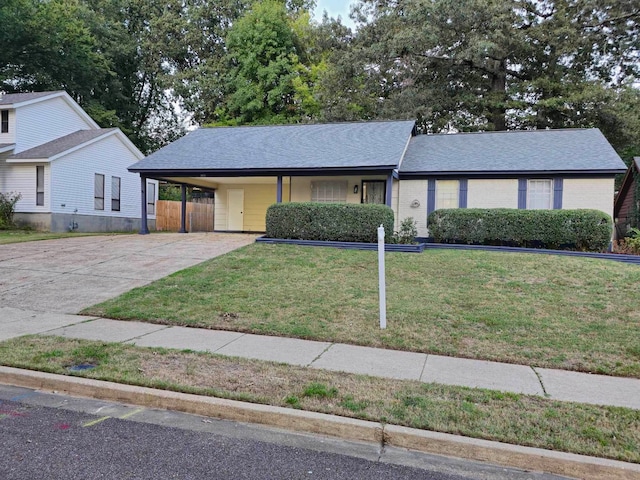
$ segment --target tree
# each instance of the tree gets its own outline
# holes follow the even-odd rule
[[[226,38],[228,72],[224,83],[225,97],[224,106],[217,111],[219,120],[242,124],[251,123],[287,123],[298,114],[294,100],[295,95],[294,80],[298,74],[299,59],[295,35],[284,3],[274,0],[263,0],[253,5],[252,9],[232,26]]]
[[[45,2],[34,0],[6,0],[0,7],[0,23],[4,26],[0,31],[0,44],[4,45],[0,51],[0,89],[11,92],[63,89],[80,102],[91,96],[96,86],[96,79],[108,73],[109,65],[98,47],[98,41],[83,20],[88,15],[88,11],[83,4],[70,0],[52,0]]]
[[[507,128],[556,128],[582,123],[581,111],[604,92],[619,88],[638,78],[638,22],[640,12],[635,1],[623,0],[613,4],[600,0],[361,0],[354,11],[359,26],[348,64],[357,67],[357,74],[345,78],[353,78],[362,83],[345,88],[367,88],[369,96],[377,99],[375,116],[393,118],[410,112],[419,119],[421,128],[427,131],[456,130],[501,130]]]

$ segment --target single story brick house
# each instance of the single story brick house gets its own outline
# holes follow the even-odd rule
[[[397,224],[408,216],[417,221],[419,237],[428,237],[427,215],[432,211],[441,208],[498,208],[598,209],[613,215],[614,176],[625,172],[625,165],[598,129],[582,129],[417,135],[414,121],[364,122],[297,125],[200,128],[131,166],[129,170],[141,175],[143,187],[147,178],[182,184],[185,199],[187,185],[215,191],[215,231],[265,232],[265,211],[273,202],[320,202],[375,203],[387,204],[394,210]]]

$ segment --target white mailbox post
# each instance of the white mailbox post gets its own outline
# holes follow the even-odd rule
[[[380,329],[386,329],[386,290],[385,267],[385,232],[382,224],[378,229],[378,252],[379,274],[379,300],[380,322]]]

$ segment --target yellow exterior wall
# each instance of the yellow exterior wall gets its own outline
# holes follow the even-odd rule
[[[467,208],[518,208],[518,179],[471,179],[468,180],[467,201]]]
[[[386,180],[386,176],[382,175],[373,175],[369,176],[341,176],[295,177],[291,178],[291,202],[311,202],[311,183],[315,181],[329,180],[340,181],[347,180],[347,203],[361,203],[361,184],[362,180]],[[353,187],[358,184],[358,193],[353,194]]]
[[[413,217],[416,222],[418,236],[423,237],[429,236],[426,223],[427,211],[427,202],[428,180],[400,180],[398,187],[398,200],[396,212],[396,224],[408,217]],[[415,201],[419,202],[419,206],[411,206]]]
[[[227,197],[227,191],[230,189],[241,189],[244,191],[243,224],[243,231],[252,232],[264,232],[266,229],[266,212],[268,207],[276,202],[277,186],[274,184],[219,184],[215,194],[215,224],[214,229],[218,231],[223,231],[228,230]],[[283,182],[283,202],[289,202],[289,187],[288,183]]]
[[[614,193],[614,179],[610,178],[601,178],[595,179],[564,179],[563,184],[563,198],[562,209],[596,209],[604,212],[613,217]]]

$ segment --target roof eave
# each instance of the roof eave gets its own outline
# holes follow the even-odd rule
[[[5,163],[12,164],[18,164],[41,163],[49,163],[52,161],[52,157],[35,157],[31,158],[24,158],[14,159],[8,158]]]
[[[135,164],[127,169],[131,172],[150,176],[191,177],[235,177],[268,176],[283,175],[287,176],[340,175],[355,175],[374,172],[385,173],[390,173],[397,168],[396,164],[389,165],[375,166],[335,167],[301,168],[263,168],[241,169],[164,169],[135,168]]]
[[[468,177],[483,178],[508,177],[539,176],[614,176],[625,172],[627,170],[621,169],[587,169],[583,170],[512,170],[490,171],[399,171],[399,179],[411,178],[444,177]]]

